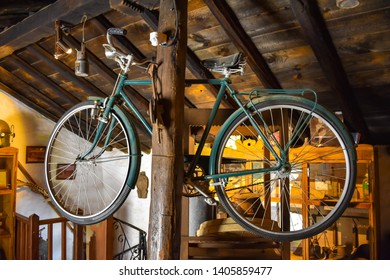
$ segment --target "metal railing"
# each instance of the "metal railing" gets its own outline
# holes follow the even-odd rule
[[[135,226],[114,217],[114,228],[116,240],[118,241],[116,245],[115,251],[119,251],[113,257],[114,260],[145,260],[147,255],[147,246],[146,239],[147,233],[141,229]]]

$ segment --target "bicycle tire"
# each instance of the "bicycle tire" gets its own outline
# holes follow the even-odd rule
[[[281,150],[288,145],[288,138],[301,127],[301,131],[292,142],[287,154],[289,164],[274,171],[270,170],[262,174],[231,177],[227,180],[217,179],[216,190],[219,199],[226,211],[235,221],[245,229],[257,235],[280,242],[298,240],[313,236],[329,228],[342,214],[348,205],[354,191],[356,176],[356,154],[354,142],[344,125],[334,114],[317,104],[305,126],[299,126],[314,107],[314,103],[301,97],[286,95],[266,96],[251,109],[248,110],[264,133],[273,141],[273,148],[278,141]],[[248,121],[248,117],[242,110],[238,110],[225,122],[217,136],[211,155],[210,174],[219,174],[235,168],[236,171],[258,168],[269,169],[276,165],[275,158],[264,144],[261,138]],[[330,185],[339,188],[339,193],[331,193]],[[322,130],[316,135],[315,124]],[[307,177],[302,171],[310,171]],[[283,154],[278,150],[278,155]]]
[[[83,160],[79,159],[91,146],[97,127],[100,122],[97,117],[93,117],[97,109],[95,102],[88,101],[79,104],[68,110],[56,124],[49,140],[45,157],[45,176],[49,195],[52,201],[61,214],[69,220],[77,224],[86,225],[98,223],[104,220],[116,212],[126,199],[131,190],[135,186],[140,166],[140,146],[135,127],[128,117],[127,113],[117,106],[114,106],[97,145],[89,156]],[[111,138],[106,143],[109,134]]]

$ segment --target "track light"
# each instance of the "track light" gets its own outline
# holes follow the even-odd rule
[[[54,56],[57,60],[58,59],[64,56],[64,55],[72,53],[72,49],[62,40],[62,26],[60,21],[58,19],[55,23],[55,31],[56,35],[55,44],[55,52]]]
[[[81,22],[83,23],[82,30],[82,37],[81,48],[80,50],[76,50],[77,52],[77,57],[75,63],[75,75],[78,76],[84,77],[88,76],[88,62],[86,58],[85,41],[84,33],[85,27],[85,23],[87,19],[87,17],[85,14],[82,18]]]

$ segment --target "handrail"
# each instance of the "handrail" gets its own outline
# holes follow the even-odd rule
[[[67,238],[66,229],[70,222],[66,219],[62,217],[39,220],[39,215],[33,214],[28,217],[26,217],[20,214],[16,213],[15,217],[16,219],[16,235],[15,239],[16,241],[15,248],[16,253],[15,255],[17,260],[33,260],[44,259],[53,260],[53,226],[57,224],[61,224],[61,259],[65,260],[67,257]],[[74,234],[73,243],[73,259],[81,259],[83,256],[83,246],[77,246],[82,240],[82,234]],[[47,247],[46,252],[40,252],[40,244],[43,244],[44,240],[40,237],[40,226],[46,226],[48,231],[47,234]],[[73,224],[73,233],[83,233],[83,226]]]
[[[120,245],[121,243],[121,251],[113,256],[113,260],[121,260],[125,259],[134,260],[145,260],[147,255],[147,250],[146,239],[147,233],[141,229],[133,225],[114,217],[114,228],[117,234],[117,239]],[[127,235],[129,228],[138,232],[138,244],[132,245],[130,244],[130,240]],[[124,228],[126,225],[127,229]]]

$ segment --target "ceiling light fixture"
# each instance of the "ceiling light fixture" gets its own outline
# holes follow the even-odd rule
[[[65,55],[68,54],[72,53],[72,49],[63,41],[62,36],[62,29],[66,27],[60,23],[62,22],[58,20],[56,21],[55,22],[55,37],[56,35],[55,42],[55,50],[54,57],[57,59],[59,59]]]
[[[75,75],[78,76],[84,77],[88,76],[88,62],[86,58],[85,41],[85,36],[84,38],[85,30],[85,23],[87,19],[88,18],[85,14],[82,18],[81,22],[83,23],[82,30],[82,37],[81,48],[80,50],[76,50],[77,52],[77,57],[75,63]]]
[[[356,7],[359,6],[360,3],[359,0],[336,0],[336,4],[338,8],[343,9],[351,9]]]

